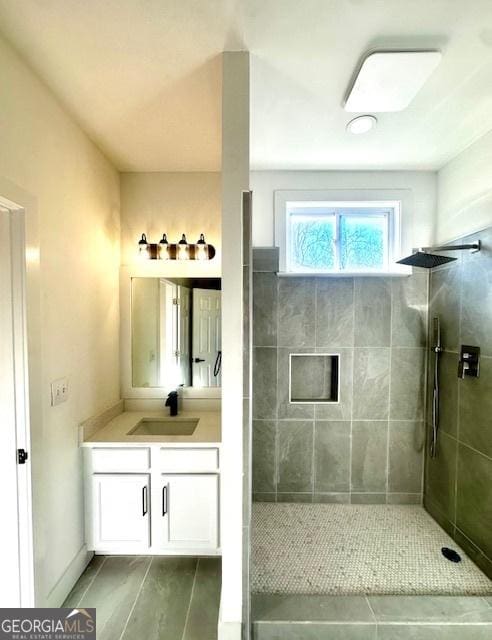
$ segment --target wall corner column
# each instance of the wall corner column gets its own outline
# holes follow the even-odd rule
[[[243,219],[243,192],[249,191],[250,65],[249,52],[225,52],[223,56],[222,88],[222,325],[224,329],[222,338],[223,360],[222,395],[221,520],[222,572],[222,590],[219,623],[219,640],[237,640],[241,637],[243,596],[242,592],[243,558],[243,339]]]

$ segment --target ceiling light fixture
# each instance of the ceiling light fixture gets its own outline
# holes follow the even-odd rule
[[[344,104],[345,110],[349,112],[394,112],[403,110],[410,104],[440,62],[442,55],[438,50],[413,50],[411,51],[375,51],[368,54],[363,59],[359,69],[349,88]]]
[[[369,131],[375,127],[377,123],[377,117],[370,115],[361,115],[349,121],[346,127],[347,131],[351,133],[356,135],[365,133]]]

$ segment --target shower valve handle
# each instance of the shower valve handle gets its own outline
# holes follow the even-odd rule
[[[480,361],[480,348],[475,346],[461,345],[459,362],[458,365],[458,377],[462,379],[466,376],[475,377],[479,377]]]

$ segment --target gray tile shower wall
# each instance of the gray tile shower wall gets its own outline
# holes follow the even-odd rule
[[[492,579],[492,260],[492,227],[483,232],[462,238],[457,243],[471,243],[480,238],[483,250],[476,254],[466,253],[455,254],[458,260],[433,270],[430,277],[430,299],[429,320],[436,316],[440,317],[443,346],[445,350],[440,359],[440,384],[441,394],[438,444],[436,458],[426,457],[424,504],[428,511],[482,569]],[[458,379],[459,348],[461,344],[481,347],[480,377]],[[427,433],[430,434],[432,417],[430,407],[427,414]],[[433,355],[429,354],[429,367],[433,367]]]
[[[428,274],[419,273],[406,278],[366,277],[351,278],[277,277],[278,249],[259,248],[253,250],[253,491],[256,501],[279,501],[358,503],[420,503],[422,499],[426,331],[427,322]],[[339,354],[339,402],[291,403],[289,395],[289,355],[294,354]],[[319,358],[310,368],[302,367],[303,387],[319,394]]]

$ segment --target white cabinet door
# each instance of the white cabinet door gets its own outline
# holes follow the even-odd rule
[[[93,474],[92,479],[93,541],[93,550],[128,552],[134,550],[143,550],[149,547],[150,542],[149,509],[150,502],[149,481],[149,474]]]
[[[218,476],[214,474],[175,474],[177,475],[162,475],[161,506],[161,514],[163,534],[163,545],[166,550],[207,550],[213,553],[218,547]]]

